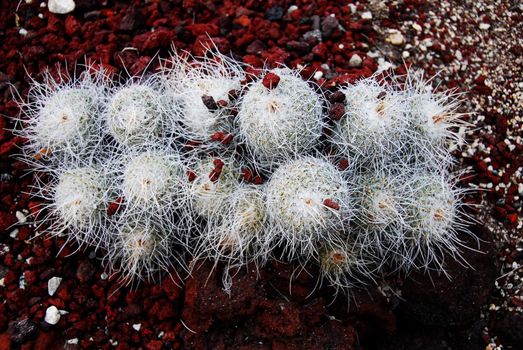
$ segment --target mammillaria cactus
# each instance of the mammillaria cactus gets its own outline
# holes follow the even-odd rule
[[[19,103],[24,115],[18,122],[25,124],[25,128],[15,131],[28,140],[23,149],[26,160],[35,166],[43,160],[53,160],[59,163],[64,157],[69,158],[86,149],[94,147],[100,142],[100,137],[97,132],[96,127],[97,116],[100,112],[106,95],[104,84],[107,78],[104,71],[92,71],[92,67],[87,66],[86,71],[78,76],[66,77],[59,71],[59,78],[54,77],[48,70],[44,72],[42,82],[33,81],[29,94],[29,101]]]
[[[309,256],[313,254],[319,241],[330,241],[342,232],[347,235],[349,229],[348,224],[351,213],[351,191],[340,171],[323,159],[310,157],[304,157],[282,165],[273,173],[267,185],[267,211],[270,228],[268,243],[278,242],[282,244],[288,256],[292,258],[299,255]]]
[[[462,214],[461,198],[465,190],[457,189],[446,168],[450,163],[449,142],[460,142],[456,127],[467,126],[455,112],[457,102],[453,95],[433,94],[419,76],[411,72],[405,77],[368,78],[341,88],[329,97],[330,106],[320,92],[300,77],[298,71],[287,68],[265,69],[256,77],[244,72],[240,63],[219,53],[212,53],[206,58],[190,61],[191,57],[174,56],[158,75],[131,79],[119,87],[101,78],[73,81],[49,87],[50,93],[40,84],[30,97],[37,100],[24,104],[29,124],[21,133],[29,139],[24,158],[37,170],[47,170],[51,182],[37,184],[37,194],[50,201],[50,217],[57,223],[50,229],[55,235],[67,231],[76,241],[106,248],[106,261],[112,270],[121,271],[126,281],[156,277],[175,260],[182,269],[185,250],[197,257],[228,265],[224,277],[224,288],[231,288],[229,269],[252,263],[264,265],[270,258],[319,264],[321,276],[338,289],[365,285],[384,268],[442,270],[444,253],[460,258],[457,230],[465,229],[467,217]],[[43,148],[67,153],[59,162],[43,162],[31,158]],[[63,135],[53,130],[60,123],[66,124]],[[331,120],[329,125],[323,111],[329,107]],[[56,117],[58,112],[67,115],[66,122]]]
[[[242,99],[238,114],[239,136],[245,143],[255,162],[263,169],[274,169],[277,164],[296,157],[301,154],[305,154],[318,144],[324,126],[322,112],[322,96],[318,94],[304,81],[298,76],[297,72],[286,68],[278,68],[265,73],[264,77],[250,84]]]

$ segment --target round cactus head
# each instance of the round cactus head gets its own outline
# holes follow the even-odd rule
[[[107,105],[105,115],[108,130],[117,142],[123,145],[135,145],[156,139],[160,135],[166,114],[166,107],[162,100],[160,91],[150,82],[142,83],[130,83],[126,86],[117,89]]]
[[[122,279],[127,283],[132,283],[136,280],[154,280],[160,275],[162,271],[169,271],[174,257],[173,242],[160,226],[147,219],[136,216],[134,217],[127,217],[126,220],[120,220],[116,226],[116,240],[114,245],[110,250],[108,259],[112,264],[112,269],[120,271],[122,275]]]
[[[352,205],[350,197],[351,192],[341,173],[334,166],[322,159],[310,157],[305,157],[284,164],[274,172],[267,185],[267,208],[269,224],[272,228],[272,243],[280,242],[287,248],[290,255],[300,254],[311,255],[314,251],[313,243],[323,240],[329,240],[338,232],[347,230]]]
[[[400,147],[399,141],[405,132],[405,105],[399,95],[389,87],[377,81],[373,78],[366,78],[353,85],[349,86],[341,90],[345,97],[345,114],[335,123],[333,141],[340,151],[365,159],[371,159],[397,153]]]
[[[196,161],[190,171],[189,199],[195,214],[207,219],[211,218],[215,216],[219,218],[230,209],[226,206],[227,198],[239,186],[238,176],[232,163],[225,159],[206,157]]]
[[[264,77],[252,83],[242,98],[238,116],[240,138],[244,141],[253,158],[254,162],[259,164],[262,168],[274,168],[276,163],[295,158],[297,155],[304,154],[317,145],[323,130],[324,124],[322,117],[322,97],[313,90],[296,72],[286,68],[274,69],[266,73]]]
[[[229,133],[232,129],[232,122],[231,111],[235,103],[233,96],[235,91],[241,90],[241,81],[245,79],[245,74],[239,63],[221,54],[208,51],[210,55],[200,58],[195,58],[191,56],[183,57],[174,53],[171,59],[172,68],[167,70],[165,81],[168,90],[178,102],[181,107],[182,112],[178,121],[180,128],[176,131],[185,138],[191,140],[207,141],[217,132]]]
[[[235,264],[240,265],[252,260],[256,261],[264,259],[264,253],[261,248],[261,243],[266,220],[264,196],[263,190],[254,185],[240,185],[236,190],[229,195],[225,202],[226,206],[229,210],[219,217],[216,216],[209,218],[207,225],[208,229],[202,234],[202,241],[200,249],[205,252],[204,255],[210,256],[216,260],[224,260],[230,264]]]

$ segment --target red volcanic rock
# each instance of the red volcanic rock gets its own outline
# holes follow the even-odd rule
[[[268,90],[273,89],[277,87],[280,80],[280,77],[276,74],[272,72],[268,72],[263,78],[262,83],[263,84],[265,88],[270,89]]]

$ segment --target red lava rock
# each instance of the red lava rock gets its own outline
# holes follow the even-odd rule
[[[277,87],[280,80],[280,77],[276,74],[272,72],[268,72],[263,78],[262,83],[263,84],[265,88],[270,89],[268,90],[273,89]]]
[[[80,23],[74,16],[70,15],[66,17],[65,26],[65,31],[67,35],[72,36],[78,34],[81,28],[81,24]]]
[[[6,332],[0,334],[0,350],[8,350],[12,349],[11,346],[11,339],[10,335]]]
[[[163,346],[163,342],[160,340],[152,340],[145,344],[145,348],[148,350],[161,350]]]
[[[215,141],[216,142],[220,141],[221,142],[225,138],[225,134],[223,132],[219,131],[218,131],[211,135],[211,141]]]
[[[332,105],[331,106],[329,110],[329,117],[334,120],[337,121],[341,119],[344,116],[345,112],[345,107],[343,103],[342,103],[337,102]]]
[[[174,301],[178,299],[180,297],[182,289],[181,285],[182,285],[181,281],[179,279],[176,274],[177,273],[173,273],[170,278],[168,278],[164,281],[162,285],[162,289],[165,293],[170,301]]]
[[[120,197],[115,200],[109,203],[108,207],[107,208],[107,214],[110,216],[115,215],[121,208],[122,202],[123,204],[124,198],[122,197]]]
[[[85,283],[89,282],[94,276],[95,272],[94,266],[86,259],[83,259],[79,264],[76,272],[76,276],[80,282]]]
[[[188,180],[189,182],[193,182],[196,178],[197,176],[195,172],[191,170],[187,170],[187,174]]]
[[[0,211],[0,231],[5,231],[9,229],[13,225],[17,222],[15,215],[2,211]]]
[[[208,95],[203,95],[201,98],[204,105],[212,112],[217,110],[218,108],[218,106],[215,101],[213,97]]]
[[[335,210],[339,210],[340,208],[339,204],[330,199],[325,199],[323,202],[324,205]]]
[[[246,168],[243,168],[242,171],[242,175],[245,181],[247,182],[251,182],[253,179],[253,173],[250,169]]]
[[[231,134],[227,134],[221,141],[222,144],[226,145],[230,144],[234,137],[235,136]]]

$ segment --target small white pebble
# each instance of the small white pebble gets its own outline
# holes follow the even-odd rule
[[[79,341],[78,338],[72,338],[74,339],[69,339],[67,340],[67,344],[74,345],[78,344]]]
[[[25,28],[21,28],[19,31],[19,33],[20,35],[25,36],[29,33],[28,32]]]
[[[27,217],[21,211],[17,211],[15,214],[16,218],[18,219],[18,223],[21,224],[23,224],[27,222]]]
[[[140,331],[141,327],[141,324],[133,324],[132,327],[134,330],[139,331]]]
[[[364,12],[361,14],[361,18],[364,19],[372,19],[372,17],[373,17],[371,12],[367,11],[368,12]]]
[[[38,16],[38,18],[43,19],[44,17],[45,16],[41,13],[39,13]]]
[[[319,71],[315,72],[314,76],[313,76],[315,80],[318,80],[322,78],[323,77],[323,73],[322,71]]]
[[[57,306],[49,306],[46,311],[44,321],[51,325],[56,325],[59,321],[61,316],[59,310],[55,307]]]
[[[43,8],[47,7],[47,4],[45,2],[41,2],[40,5],[41,8]]]
[[[357,67],[361,65],[362,63],[362,59],[358,54],[354,54],[350,59],[349,62],[349,66],[352,67]]]
[[[66,14],[71,12],[75,9],[76,5],[74,1],[72,0],[49,0],[48,5],[49,10],[51,13],[60,14]]]
[[[297,10],[298,10],[298,6],[294,5],[291,5],[288,9],[287,11],[289,14]]]
[[[484,30],[488,30],[490,28],[490,24],[486,23],[480,23],[479,28],[479,29]]]
[[[52,277],[52,278],[48,280],[48,292],[50,296],[53,296],[56,291],[60,285],[62,280],[62,278],[58,277]]]
[[[523,183],[519,183],[521,184],[518,184],[518,192],[519,194],[523,194]]]
[[[418,32],[421,32],[422,28],[418,23],[413,23],[412,25],[413,29],[414,29]]]
[[[100,277],[102,280],[106,280],[108,278],[108,274],[104,272],[100,275]]]
[[[357,9],[356,5],[355,5],[351,3],[352,4],[348,4],[349,8],[351,12],[351,14],[352,14],[356,13]]]
[[[10,232],[9,236],[14,239],[16,239],[18,235],[19,231],[19,230],[20,229],[16,228]]]
[[[407,51],[403,51],[402,53],[402,57],[405,58],[406,58],[410,57],[410,53]]]
[[[158,338],[161,339],[164,335],[165,334],[164,331],[162,331],[158,334]]]
[[[338,47],[339,49],[343,49],[344,47],[344,45],[343,44],[339,44]]]
[[[406,41],[404,36],[400,32],[397,32],[393,33],[386,38],[386,41],[392,44],[392,45],[399,46],[404,44],[405,42]]]

